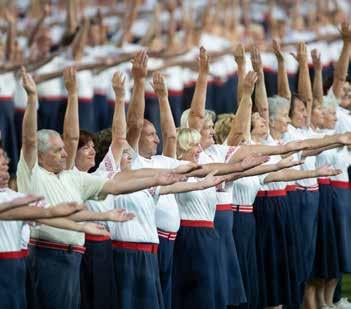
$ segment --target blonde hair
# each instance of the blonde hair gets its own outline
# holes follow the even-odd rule
[[[190,107],[189,109],[184,110],[181,116],[180,125],[183,128],[187,128],[189,127],[188,120],[190,111]],[[213,121],[213,123],[216,117],[216,116],[215,112],[206,109],[205,112],[205,122],[209,121]]]
[[[224,142],[227,138],[230,132],[232,123],[235,117],[234,114],[225,113],[225,114],[219,114],[216,122],[214,126],[216,143],[221,144],[225,143]]]
[[[177,159],[181,159],[184,154],[185,153],[189,151],[192,147],[199,144],[201,139],[201,135],[196,129],[186,128],[178,128],[177,131]]]

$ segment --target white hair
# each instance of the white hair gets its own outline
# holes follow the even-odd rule
[[[42,129],[37,132],[38,151],[38,153],[43,153],[47,152],[50,148],[51,146],[50,137],[55,136],[61,137],[59,136],[61,135],[57,132],[53,130],[46,129]]]
[[[327,96],[323,96],[322,105],[321,104],[322,109],[336,109],[336,108],[338,105],[338,100],[334,97]]]
[[[190,107],[189,109],[184,110],[181,116],[180,123],[180,127],[184,128],[188,128],[189,126],[188,120],[190,111]],[[214,111],[208,110],[206,108],[205,113],[205,121],[210,121],[210,120],[214,122],[216,117],[216,115]]]
[[[287,109],[289,112],[290,103],[286,98],[276,95],[275,96],[268,98],[269,116],[270,120],[275,120],[277,115],[281,109]]]

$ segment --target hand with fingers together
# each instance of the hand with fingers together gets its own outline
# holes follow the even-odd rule
[[[251,96],[253,92],[255,85],[255,84],[257,80],[257,73],[253,71],[251,71],[247,73],[245,77],[243,87],[244,93]]]
[[[267,162],[270,160],[269,156],[264,156],[260,154],[255,154],[253,153],[248,156],[240,162],[241,166],[243,170],[249,169]]]
[[[239,65],[245,65],[246,61],[245,56],[245,49],[243,44],[239,43],[235,49],[234,52],[234,56],[235,62]]]
[[[125,88],[125,76],[120,72],[115,72],[112,79],[112,85],[115,95],[119,102],[123,102],[125,98],[126,93]]]
[[[292,53],[290,53],[295,59],[299,64],[299,65],[306,64],[307,64],[307,50],[306,46],[304,42],[300,42],[298,45],[297,53],[296,54]]]
[[[69,93],[75,92],[77,90],[76,73],[76,68],[73,66],[69,67],[68,67],[63,70],[63,78],[65,87]]]
[[[146,49],[138,52],[132,61],[132,75],[134,80],[136,80],[145,79],[147,75],[147,69],[148,57]]]
[[[305,161],[301,160],[294,160],[293,156],[290,156],[280,160],[277,164],[278,167],[282,169],[287,168],[288,168],[295,166],[300,165]]]
[[[341,29],[338,29],[341,35],[344,42],[346,42],[350,43],[351,41],[351,25],[347,22],[343,22],[341,26]]]
[[[215,187],[222,183],[223,182],[228,178],[228,175],[222,176],[215,176],[218,171],[217,170],[213,170],[215,171],[212,171],[204,178],[200,181],[201,187],[202,189],[206,189],[211,187]]]
[[[282,50],[280,44],[277,39],[276,41],[275,38],[272,42],[272,45],[273,51],[278,61],[284,61],[284,58]]]
[[[316,170],[318,175],[318,177],[325,177],[336,176],[342,173],[343,172],[339,169],[335,169],[334,167],[327,165],[321,167]]]
[[[81,224],[81,231],[87,234],[95,235],[100,236],[110,236],[110,232],[108,232],[104,226],[104,225],[88,222]]]
[[[28,96],[36,96],[37,94],[37,88],[35,83],[32,77],[29,73],[28,74],[23,66],[21,69],[21,77],[23,85],[24,88]]]
[[[154,72],[153,77],[153,81],[152,86],[154,91],[159,98],[164,97],[168,97],[168,89],[165,80],[164,76],[159,72]]]
[[[109,221],[120,222],[125,222],[134,219],[135,215],[134,213],[128,212],[127,213],[125,209],[117,208],[119,209],[114,209],[110,211],[107,212],[109,220]]]
[[[251,53],[251,59],[253,70],[257,73],[263,72],[263,68],[260,51],[259,51],[258,47],[254,45],[252,48]]]
[[[199,73],[202,74],[208,74],[209,72],[209,57],[205,48],[201,46],[200,49],[200,54],[198,59],[199,67]]]
[[[322,70],[321,58],[321,54],[316,50],[318,49],[314,49],[311,51],[311,55],[314,69],[319,71]]]

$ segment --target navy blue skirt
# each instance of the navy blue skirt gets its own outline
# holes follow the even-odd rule
[[[81,309],[101,309],[99,308],[113,309],[117,307],[117,299],[114,278],[113,269],[112,245],[111,240],[102,240],[98,241],[90,240],[86,240],[85,244],[86,250],[82,258],[80,272]]]
[[[343,273],[351,273],[351,201],[351,188],[343,188],[333,185],[333,210],[335,222],[338,253],[339,259],[340,271]]]
[[[246,213],[234,211],[233,214],[233,229],[232,231],[237,251],[240,268],[248,305],[252,305],[254,306],[258,304],[258,271],[257,267],[256,244],[256,222],[253,213]]]
[[[220,238],[214,228],[200,227],[187,227],[181,226],[176,239],[174,249],[173,272],[173,284],[172,307],[174,309],[194,308],[199,309],[223,309],[226,305],[226,291],[224,291],[222,284],[224,281],[224,268],[221,262],[220,247]]]
[[[333,189],[330,184],[320,184],[319,187],[320,196],[319,201],[317,234],[316,247],[316,252],[314,261],[312,277],[325,279],[338,278],[342,275],[340,268],[338,256],[338,247],[337,249],[338,240],[336,232],[336,227],[333,212]]]
[[[233,305],[237,305],[242,303],[246,303],[246,296],[242,278],[238,258],[237,252],[233,236],[233,218],[232,209],[221,211],[217,210],[215,216],[214,222],[216,231],[219,235],[220,239],[221,251],[221,255],[222,265],[226,267],[225,272],[226,279],[221,283],[222,287],[227,290],[227,304]]]
[[[305,266],[305,282],[313,278],[313,268],[316,251],[317,230],[318,222],[319,196],[319,191],[297,190],[300,198],[300,210],[299,217],[301,237],[301,246],[303,254],[303,262]]]
[[[117,296],[118,308],[132,309],[139,308],[144,308],[163,309],[164,307],[160,282],[157,255],[153,253],[129,249],[113,247],[113,253],[115,277]]]
[[[26,294],[25,283],[26,279],[25,260],[22,258],[18,259],[0,259],[0,274],[1,272],[0,281],[0,308],[21,309],[27,308],[26,299]]]
[[[63,125],[65,112],[66,108],[66,98],[39,98],[38,121],[38,126],[39,130],[42,129],[49,129],[54,130],[62,134],[63,129]]]
[[[174,240],[170,240],[162,237],[159,237],[158,259],[160,276],[161,287],[163,296],[164,306],[165,309],[170,309],[172,304],[172,276],[173,262]]]
[[[265,307],[269,306],[286,305],[295,305],[301,303],[301,286],[298,279],[297,252],[296,247],[296,238],[291,227],[292,218],[288,208],[288,200],[286,196],[276,196],[274,197],[265,197],[256,199],[255,204],[256,228],[257,228],[256,239],[258,269],[259,285],[259,304]]]

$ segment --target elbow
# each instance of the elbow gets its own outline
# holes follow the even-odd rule
[[[143,127],[144,123],[144,119],[129,119],[127,123],[128,130],[139,131],[141,131]]]

